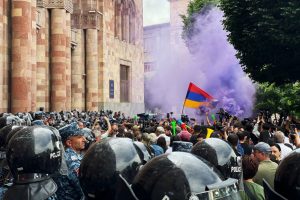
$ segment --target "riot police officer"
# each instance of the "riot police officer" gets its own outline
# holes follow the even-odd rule
[[[80,167],[80,183],[87,199],[116,200],[197,200],[204,199],[211,200],[215,199],[226,200],[236,200],[240,199],[237,184],[238,180],[234,179],[228,179],[224,181],[221,178],[212,168],[196,156],[185,152],[175,152],[158,156],[148,161],[145,165],[141,166],[141,158],[133,145],[131,140],[123,138],[112,138],[95,144],[86,154]]]
[[[0,129],[0,200],[2,200],[5,192],[7,189],[12,183],[12,177],[9,168],[7,164],[6,158],[6,154],[8,142],[12,136],[13,134],[25,127],[14,125],[8,125]]]
[[[150,156],[145,148],[138,149],[141,148],[132,142],[129,138],[108,138],[94,144],[85,155],[80,166],[79,175],[80,183],[86,199],[99,199],[104,200],[125,199],[130,195],[123,193],[127,187],[124,182],[131,184],[139,169],[144,162],[148,161]]]
[[[237,157],[230,145],[226,142],[220,139],[216,138],[210,138],[203,140],[201,143],[197,143],[192,149],[191,153],[192,153],[203,158],[208,161],[221,172],[222,175],[224,180],[228,178],[232,178],[236,179],[241,180],[242,172],[242,168],[241,161],[240,157]]]
[[[34,127],[28,127],[16,132],[9,142],[6,157],[9,167],[13,176],[13,184],[6,192],[4,196],[4,200],[44,200],[55,199],[55,194],[57,187],[51,176],[59,171],[61,164],[62,151],[60,143],[61,141],[57,130],[46,127],[36,126]]]
[[[71,123],[59,129],[59,132],[62,138],[63,143],[65,147],[65,152],[64,156],[68,169],[68,175],[61,175],[53,178],[58,186],[57,195],[59,200],[80,200],[83,196],[83,194],[78,179],[79,167],[83,156],[81,152],[85,148],[85,144],[86,140],[83,132],[79,128],[78,124],[75,122]]]
[[[172,152],[172,153],[159,156],[152,159],[147,164],[143,166],[135,178],[130,188],[132,192],[132,199],[139,200],[203,200],[201,199],[210,200],[214,199],[225,200],[233,200],[240,199],[237,184],[238,180],[234,179],[228,179],[223,181],[215,171],[198,157],[190,153],[184,152]]]

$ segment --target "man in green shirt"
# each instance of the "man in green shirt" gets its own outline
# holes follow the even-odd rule
[[[263,186],[263,179],[265,179],[270,185],[274,190],[274,179],[276,170],[278,166],[279,165],[271,161],[270,158],[271,152],[271,148],[268,144],[263,142],[260,142],[254,146],[253,150],[253,154],[255,158],[259,161],[259,167],[257,172],[254,178],[253,179],[254,182],[262,186]]]

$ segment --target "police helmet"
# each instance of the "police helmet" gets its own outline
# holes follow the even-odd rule
[[[144,143],[138,141],[134,141],[134,146],[135,146],[138,153],[140,157],[143,162],[143,164],[147,163],[150,159],[154,157],[155,156],[151,156]]]
[[[12,129],[7,135],[5,143],[5,147],[6,149],[10,140],[18,131],[27,127],[28,126],[13,126]]]
[[[11,138],[10,134],[14,132],[14,133],[23,128],[21,126],[9,125],[8,125],[6,126],[1,129],[0,130],[0,159],[4,159],[6,156],[6,148],[8,143],[7,141]]]
[[[192,153],[203,158],[208,161],[220,171],[223,176],[223,179],[232,178],[241,180],[242,173],[241,158],[237,157],[233,150],[230,146],[229,144],[222,140],[217,138],[208,138],[196,144],[192,149],[191,153]]]
[[[172,151],[175,152],[177,151],[182,152],[191,152],[192,146],[193,148],[193,143],[189,142],[181,141],[174,141],[172,144]]]
[[[0,129],[6,126],[7,124],[6,120],[6,116],[2,116],[1,118],[0,116]]]
[[[32,127],[27,127],[19,131],[13,135],[8,144],[8,148],[6,156],[7,160],[9,166],[15,181],[19,183],[23,181],[27,181],[32,179],[35,180],[50,174],[57,172],[61,165],[62,155],[62,151],[60,143],[60,138],[56,136],[60,135],[59,134],[56,129],[50,127],[44,126],[36,126]]]
[[[3,149],[5,148],[5,144],[7,136],[12,129],[13,125],[8,125],[0,129],[0,149],[4,150]]]
[[[274,181],[274,188],[276,192],[277,192],[283,196],[288,199],[300,199],[300,149],[297,149],[292,152],[286,157],[281,161],[276,171]]]
[[[119,194],[118,192],[124,180],[130,184],[137,173],[139,169],[142,164],[142,160],[139,156],[133,143],[129,138],[109,138],[96,143],[87,151],[81,163],[79,173],[79,178],[81,187],[87,199],[101,199],[105,200],[107,199],[111,200],[116,199]],[[119,199],[124,199],[124,195],[123,197]]]
[[[11,125],[22,125],[22,121],[21,120],[18,116],[11,115],[7,115],[0,118],[0,128],[3,128],[4,126]]]
[[[143,166],[134,180],[131,187],[136,199],[143,200],[182,200],[223,199],[240,199],[237,186],[237,179],[227,179],[226,181],[222,181],[220,177],[214,172],[212,168],[207,165],[203,161],[193,154],[185,152],[173,152],[171,153],[158,156],[154,158],[145,165]]]

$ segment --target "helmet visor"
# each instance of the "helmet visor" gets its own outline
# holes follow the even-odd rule
[[[238,183],[238,181],[234,179],[226,179],[228,180],[221,182],[223,183],[219,183],[212,185],[207,186],[208,191],[198,194],[192,194],[189,198],[189,199],[196,200],[200,199],[203,200],[240,200],[241,198],[239,194]]]

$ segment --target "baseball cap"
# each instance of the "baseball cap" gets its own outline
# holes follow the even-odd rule
[[[266,153],[270,153],[272,151],[270,145],[264,142],[260,142],[254,146],[253,149],[254,150],[261,151],[259,152]]]

